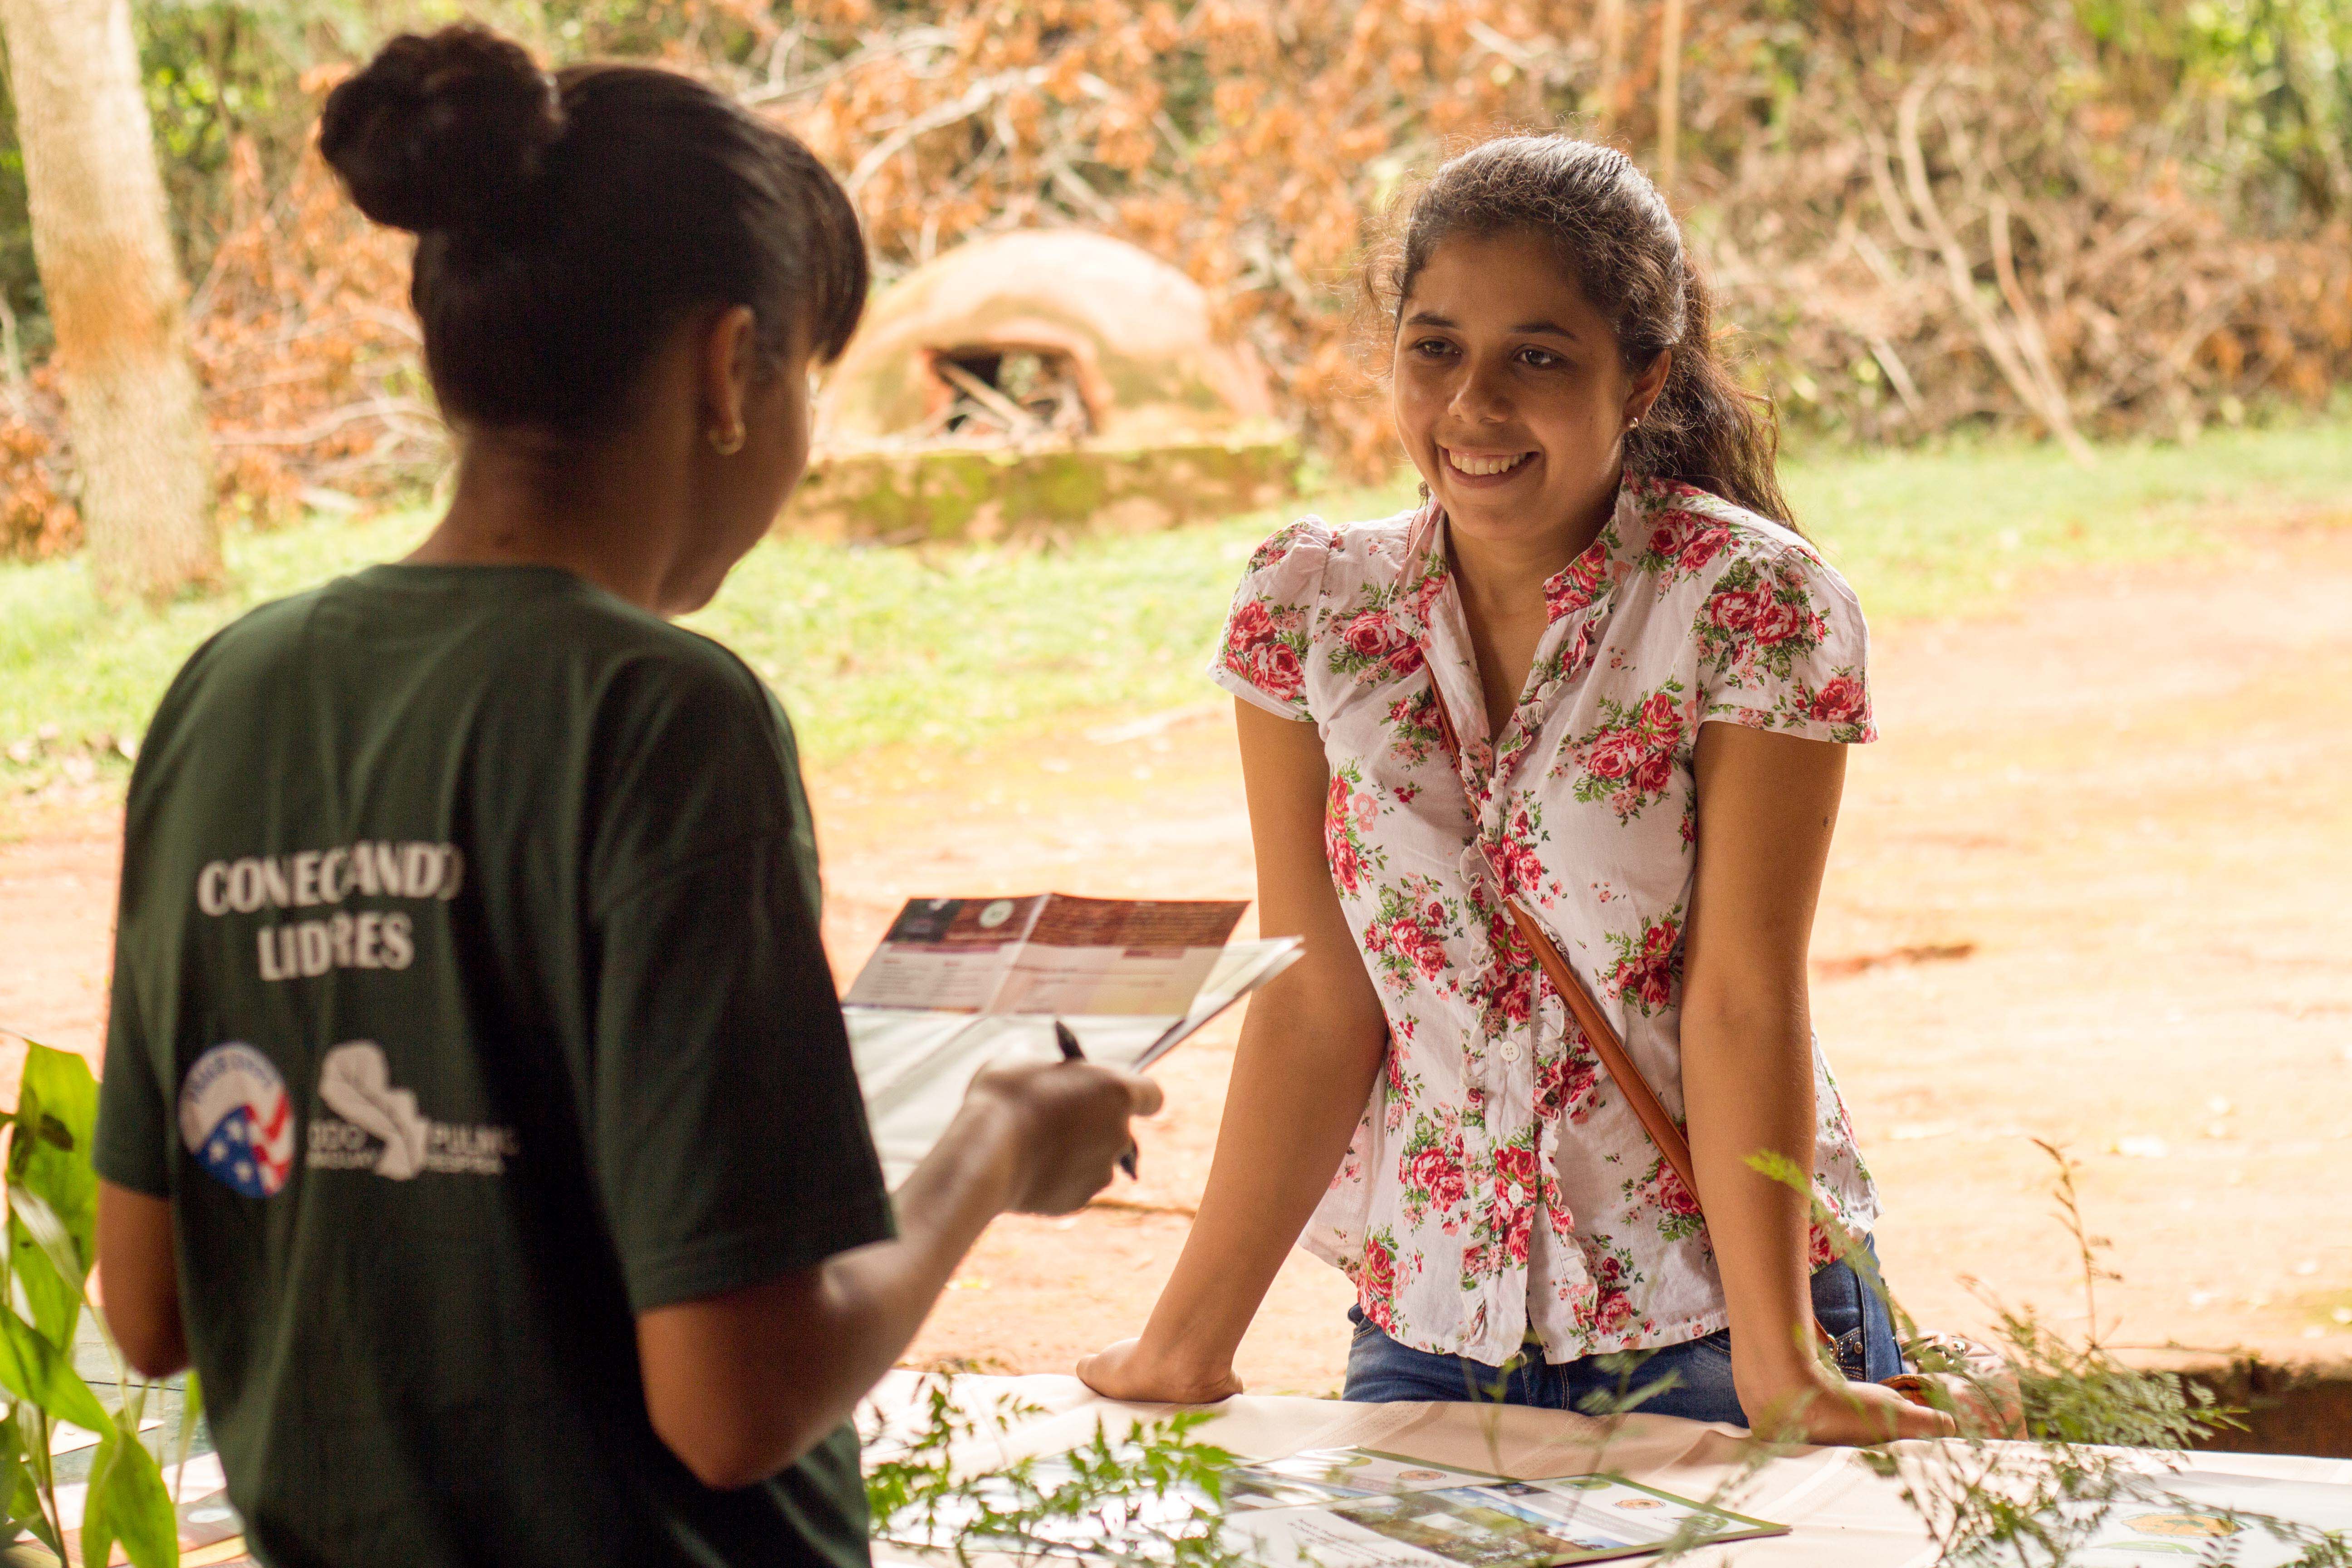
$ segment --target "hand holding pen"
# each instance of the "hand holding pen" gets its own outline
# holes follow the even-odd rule
[[[1063,1059],[1071,1062],[1081,1062],[1087,1059],[1075,1034],[1063,1020],[1056,1018],[1054,1024],[1055,1040]],[[1139,1162],[1139,1152],[1131,1142],[1129,1148],[1118,1159],[1119,1168],[1131,1179],[1137,1179]]]

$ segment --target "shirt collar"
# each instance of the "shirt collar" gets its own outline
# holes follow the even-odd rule
[[[1642,481],[1630,478],[1622,482],[1610,519],[1584,551],[1544,583],[1548,626],[1608,599],[1629,571],[1631,559],[1646,542]],[[1418,641],[1426,642],[1431,607],[1450,576],[1446,550],[1446,515],[1433,498],[1423,500],[1408,528],[1405,558],[1394,612]]]

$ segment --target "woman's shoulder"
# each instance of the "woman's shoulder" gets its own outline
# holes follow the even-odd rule
[[[1387,519],[1334,525],[1317,516],[1304,516],[1268,537],[1252,554],[1234,602],[1211,678],[1237,696],[1281,717],[1304,721],[1313,717],[1307,695],[1308,671],[1318,643],[1331,635],[1339,614],[1330,607],[1356,604],[1365,588],[1397,582],[1407,562],[1407,544],[1417,512],[1410,510]]]
[[[1310,602],[1321,596],[1327,584],[1344,579],[1350,585],[1373,577],[1399,575],[1406,563],[1406,542],[1418,510],[1411,509],[1385,518],[1335,524],[1316,514],[1304,515],[1266,538],[1250,555],[1244,575],[1245,584],[1266,596]]]
[[[1651,582],[1678,640],[1692,649],[1707,695],[1705,716],[1825,741],[1853,742],[1874,739],[1867,685],[1868,637],[1859,602],[1843,579],[1811,542],[1787,526],[1718,497],[1685,486],[1651,482],[1637,498],[1639,543],[1629,539],[1633,571]]]
[[[1637,480],[1627,486],[1628,508],[1620,523],[1631,574],[1647,580],[1661,598],[1683,594],[1703,601],[1720,592],[1737,592],[1769,584],[1825,597],[1822,612],[1860,608],[1851,586],[1812,542],[1790,526],[1707,491],[1675,480]]]

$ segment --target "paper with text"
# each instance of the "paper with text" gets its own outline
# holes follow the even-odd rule
[[[1090,1060],[1140,1070],[1297,959],[1301,945],[1296,937],[1230,944],[1227,940],[1247,905],[1242,902],[1107,900],[1047,894],[1015,898],[916,900],[908,902],[844,998],[853,1055],[887,1183],[896,1187],[946,1131],[972,1078],[990,1061],[1056,1060],[1053,1021],[1067,1023]]]

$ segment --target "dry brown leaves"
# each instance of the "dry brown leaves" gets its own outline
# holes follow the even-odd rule
[[[68,497],[74,479],[59,438],[65,424],[53,371],[46,364],[27,374],[11,358],[0,370],[0,559],[42,560],[78,550],[83,538],[79,516]]]
[[[2123,433],[2185,434],[2266,399],[2317,403],[2352,375],[2352,235],[2341,221],[2251,222],[2227,181],[2227,124],[2190,105],[2153,116],[2105,96],[2066,6],[2012,0],[1922,9],[1839,0],[1800,31],[1766,1],[1691,9],[1673,113],[1682,155],[1674,199],[1757,369],[1794,423],[1856,442],[1907,441],[1971,425],[2020,425],[2069,440]],[[770,9],[751,0],[682,0],[665,53],[809,140],[852,189],[885,280],[977,234],[1073,223],[1120,236],[1179,264],[1223,300],[1223,328],[1254,345],[1308,439],[1343,468],[1377,472],[1393,462],[1357,276],[1398,195],[1449,150],[1496,130],[1569,124],[1649,156],[1662,142],[1658,0],[950,0],[915,14],[845,0]],[[215,426],[224,506],[268,520],[294,509],[307,489],[365,495],[416,483],[444,458],[404,298],[406,244],[353,214],[313,155],[283,191],[265,192],[249,152],[236,164],[237,226],[195,292],[191,324]],[[69,540],[51,406],[0,425],[0,550],[60,549]]]
[[[264,191],[252,148],[240,145],[232,165],[238,220],[196,291],[191,313],[192,337],[215,433],[216,468],[223,507],[271,521],[298,505],[306,489],[366,496],[407,484],[435,470],[446,456],[446,440],[419,368],[419,332],[405,299],[410,241],[370,225],[352,209],[315,153],[306,155],[286,190]]]

